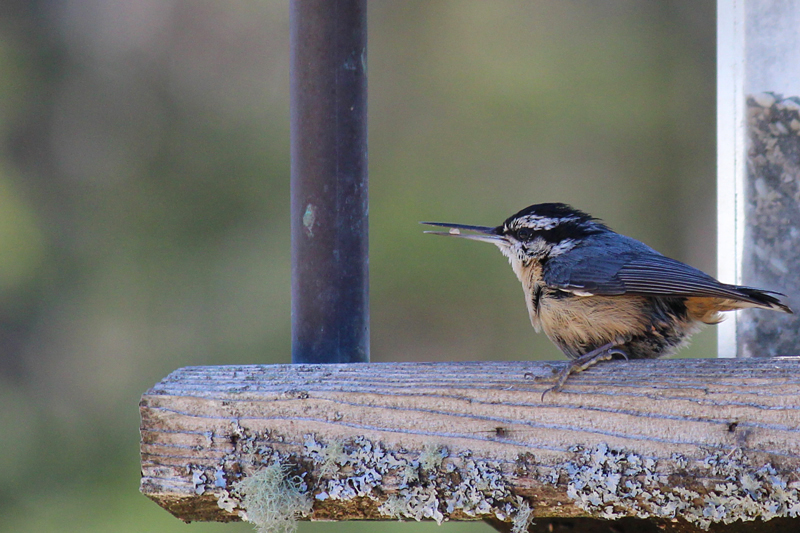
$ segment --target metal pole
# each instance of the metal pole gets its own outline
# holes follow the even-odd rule
[[[368,224],[367,150],[366,0],[291,0],[291,206],[292,258],[292,363],[334,363],[365,362],[369,360]]]

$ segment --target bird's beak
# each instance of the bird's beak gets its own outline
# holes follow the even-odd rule
[[[451,228],[447,232],[441,231],[426,231],[423,233],[437,235],[458,237],[473,240],[492,243],[498,246],[507,246],[508,242],[504,235],[499,232],[499,228],[493,227],[476,226],[460,224],[432,222],[420,222],[422,224],[447,228]],[[473,233],[462,233],[462,231],[468,231]]]

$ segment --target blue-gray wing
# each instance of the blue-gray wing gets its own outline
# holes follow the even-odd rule
[[[765,291],[723,284],[699,270],[683,263],[664,256],[640,242],[618,234],[603,235],[592,244],[578,247],[549,261],[543,274],[545,283],[549,286],[572,292],[596,295],[611,295],[634,294],[651,296],[698,297],[714,297],[745,301],[761,306],[783,305]]]

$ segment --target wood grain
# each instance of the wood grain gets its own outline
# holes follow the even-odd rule
[[[436,494],[433,515],[411,505],[396,518],[465,519],[485,518],[479,506],[444,504],[465,486],[470,475],[499,475],[501,488],[489,499],[492,516],[511,521],[523,501],[532,508],[534,517],[653,517],[677,521],[688,529],[731,520],[797,516],[800,511],[800,358],[742,359],[611,361],[570,378],[562,392],[541,397],[565,362],[487,362],[189,367],[177,370],[143,395],[140,405],[141,427],[142,492],[184,520],[238,520],[238,511],[229,499],[234,482],[279,459],[304,475],[314,501],[310,519],[391,519],[382,505],[394,494],[397,501],[423,486]],[[366,448],[378,447],[411,467],[371,466],[384,473],[380,484],[355,497],[334,499],[328,496],[366,471],[357,465]],[[323,469],[324,450],[333,443],[346,454]],[[432,454],[439,458],[425,467]]]

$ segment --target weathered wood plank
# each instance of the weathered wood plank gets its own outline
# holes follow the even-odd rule
[[[234,483],[269,466],[282,464],[287,477],[302,474],[302,490],[314,507],[304,515],[311,519],[475,519],[488,517],[523,523],[530,508],[534,517],[653,517],[670,520],[677,518],[683,529],[736,520],[800,516],[800,359],[790,358],[739,360],[676,360],[608,362],[569,379],[563,392],[543,395],[564,362],[508,362],[190,367],[177,370],[141,397],[142,492],[184,520],[239,520]]]

